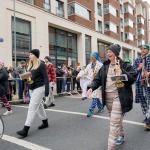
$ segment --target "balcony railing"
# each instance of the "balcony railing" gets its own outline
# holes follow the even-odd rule
[[[60,17],[64,17],[64,10],[62,9],[56,8],[56,15]]]

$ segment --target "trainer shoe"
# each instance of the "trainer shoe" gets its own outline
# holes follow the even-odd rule
[[[103,109],[104,108],[100,109],[99,108],[98,113],[101,113],[105,110]]]
[[[3,114],[4,116],[12,114],[12,110],[8,111],[8,110]]]
[[[150,130],[150,124],[145,124],[145,126],[144,127],[149,130]]]
[[[56,104],[52,103],[47,107],[54,107],[55,105]]]
[[[125,141],[124,136],[119,136],[116,140],[116,145],[120,145],[121,144]]]
[[[91,110],[89,110],[87,114],[87,117],[90,117],[95,113]]]

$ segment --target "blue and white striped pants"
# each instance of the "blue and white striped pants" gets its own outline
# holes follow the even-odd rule
[[[94,110],[96,107],[97,106],[99,110],[103,109],[103,106],[99,98],[92,98],[92,102],[90,106],[89,110],[94,111]]]

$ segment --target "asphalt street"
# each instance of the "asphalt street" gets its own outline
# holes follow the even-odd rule
[[[107,150],[107,144],[109,129],[109,122],[108,115],[106,107],[104,113],[97,113],[97,108],[95,111],[95,115],[87,119],[86,114],[91,101],[89,99],[82,101],[78,94],[74,96],[64,97],[60,97],[56,98],[56,106],[52,108],[47,109],[46,111],[49,121],[49,128],[38,131],[37,127],[41,124],[41,122],[37,115],[29,132],[29,136],[25,138],[21,138],[16,135],[16,131],[20,130],[23,126],[26,118],[27,110],[28,105],[15,105],[11,108],[13,108],[13,114],[8,116],[1,116],[4,122],[5,130],[3,137],[0,141],[0,150],[25,150],[29,149],[36,150]],[[143,126],[142,121],[144,117],[138,104],[134,104],[133,110],[126,114],[125,117],[124,128],[125,126],[125,141],[121,146],[117,146],[116,150],[150,150],[150,131],[146,131]],[[0,114],[4,113],[6,108],[0,108]]]

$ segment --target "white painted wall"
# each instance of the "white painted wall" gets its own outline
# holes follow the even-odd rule
[[[77,38],[78,43],[77,48],[78,46],[78,61],[82,64],[80,65],[85,65],[85,34],[89,34],[92,38],[91,39],[92,51],[97,51],[97,40],[101,40],[106,42],[109,43],[116,43],[130,50],[132,50],[131,46],[129,44],[121,42],[115,39],[105,35],[99,33],[73,22],[44,11],[33,6],[17,1],[16,2],[16,17],[25,19],[31,21],[32,29],[32,48],[36,48],[40,49],[41,53],[41,54],[40,58],[43,59],[45,55],[49,55],[49,46],[48,29],[48,25],[65,30],[71,32],[76,33],[78,36],[78,40]],[[12,51],[11,20],[11,16],[13,16],[13,0],[9,0],[5,1],[0,1],[0,36],[4,38],[4,42],[0,44],[0,59],[4,60],[5,61],[7,66],[12,65]],[[135,48],[136,51],[141,51],[137,48]]]

